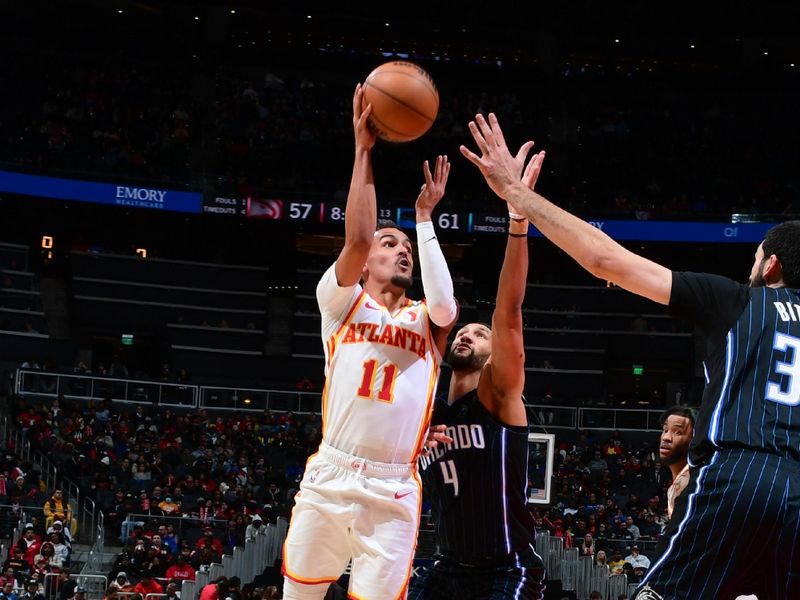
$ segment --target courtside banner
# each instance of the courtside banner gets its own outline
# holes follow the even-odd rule
[[[33,196],[128,207],[192,213],[199,213],[201,209],[202,197],[200,193],[178,191],[145,186],[113,183],[105,183],[31,175],[0,170],[0,192],[12,193]]]

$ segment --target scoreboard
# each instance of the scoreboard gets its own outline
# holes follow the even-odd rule
[[[344,225],[345,206],[336,202],[288,200],[277,198],[232,198],[216,197],[207,199],[203,203],[202,212],[207,214],[293,222],[298,225],[321,226],[329,226]],[[435,212],[434,223],[438,230],[456,233],[505,233],[508,225],[507,215],[500,214],[496,215],[463,211],[448,211]],[[402,207],[380,206],[377,211],[378,218],[393,220],[403,229],[414,229],[416,223],[414,207]]]
[[[691,242],[751,243],[759,243],[773,223],[660,221],[612,220],[588,220],[589,224],[603,231],[616,240]],[[217,215],[224,215],[289,222],[312,231],[316,229],[321,232],[342,231],[344,224],[345,206],[338,202],[254,198],[234,199],[218,197],[204,200],[202,212]],[[433,221],[438,231],[456,236],[461,235],[504,234],[508,227],[508,215],[503,211],[504,203],[497,202],[498,213],[443,210],[434,212]],[[393,220],[403,229],[414,230],[416,222],[414,207],[378,206],[378,218]],[[531,226],[529,233],[530,237],[541,237],[540,232]]]

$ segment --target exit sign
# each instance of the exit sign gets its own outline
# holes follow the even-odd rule
[[[643,365],[633,365],[632,368],[632,374],[635,376],[642,376],[644,373],[644,369]]]

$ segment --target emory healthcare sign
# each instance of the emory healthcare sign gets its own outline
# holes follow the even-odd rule
[[[104,183],[23,174],[0,170],[0,192],[5,192],[25,195],[129,207],[193,213],[199,213],[202,201],[201,193],[186,192],[139,186]]]

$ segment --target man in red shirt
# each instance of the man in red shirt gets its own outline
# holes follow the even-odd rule
[[[207,546],[209,546],[217,553],[221,556],[223,551],[222,543],[219,539],[214,537],[213,527],[207,525],[204,530],[204,535],[197,540],[195,547],[197,550],[201,550]]]
[[[17,542],[17,546],[23,549],[25,559],[29,564],[33,564],[36,555],[41,547],[42,543],[40,536],[36,534],[32,524],[28,523],[25,527],[23,535]]]
[[[200,593],[199,600],[225,600],[228,594],[229,589],[227,579],[227,578],[223,576],[203,587]]]
[[[176,558],[176,563],[169,567],[166,572],[166,576],[168,580],[174,579],[179,581],[186,580],[194,580],[196,572],[193,566],[187,562],[186,557],[184,553],[180,553]]]
[[[141,579],[139,583],[137,583],[132,592],[141,594],[143,598],[146,598],[147,594],[163,594],[163,589],[161,585],[153,579],[151,572],[143,572],[141,575]]]

